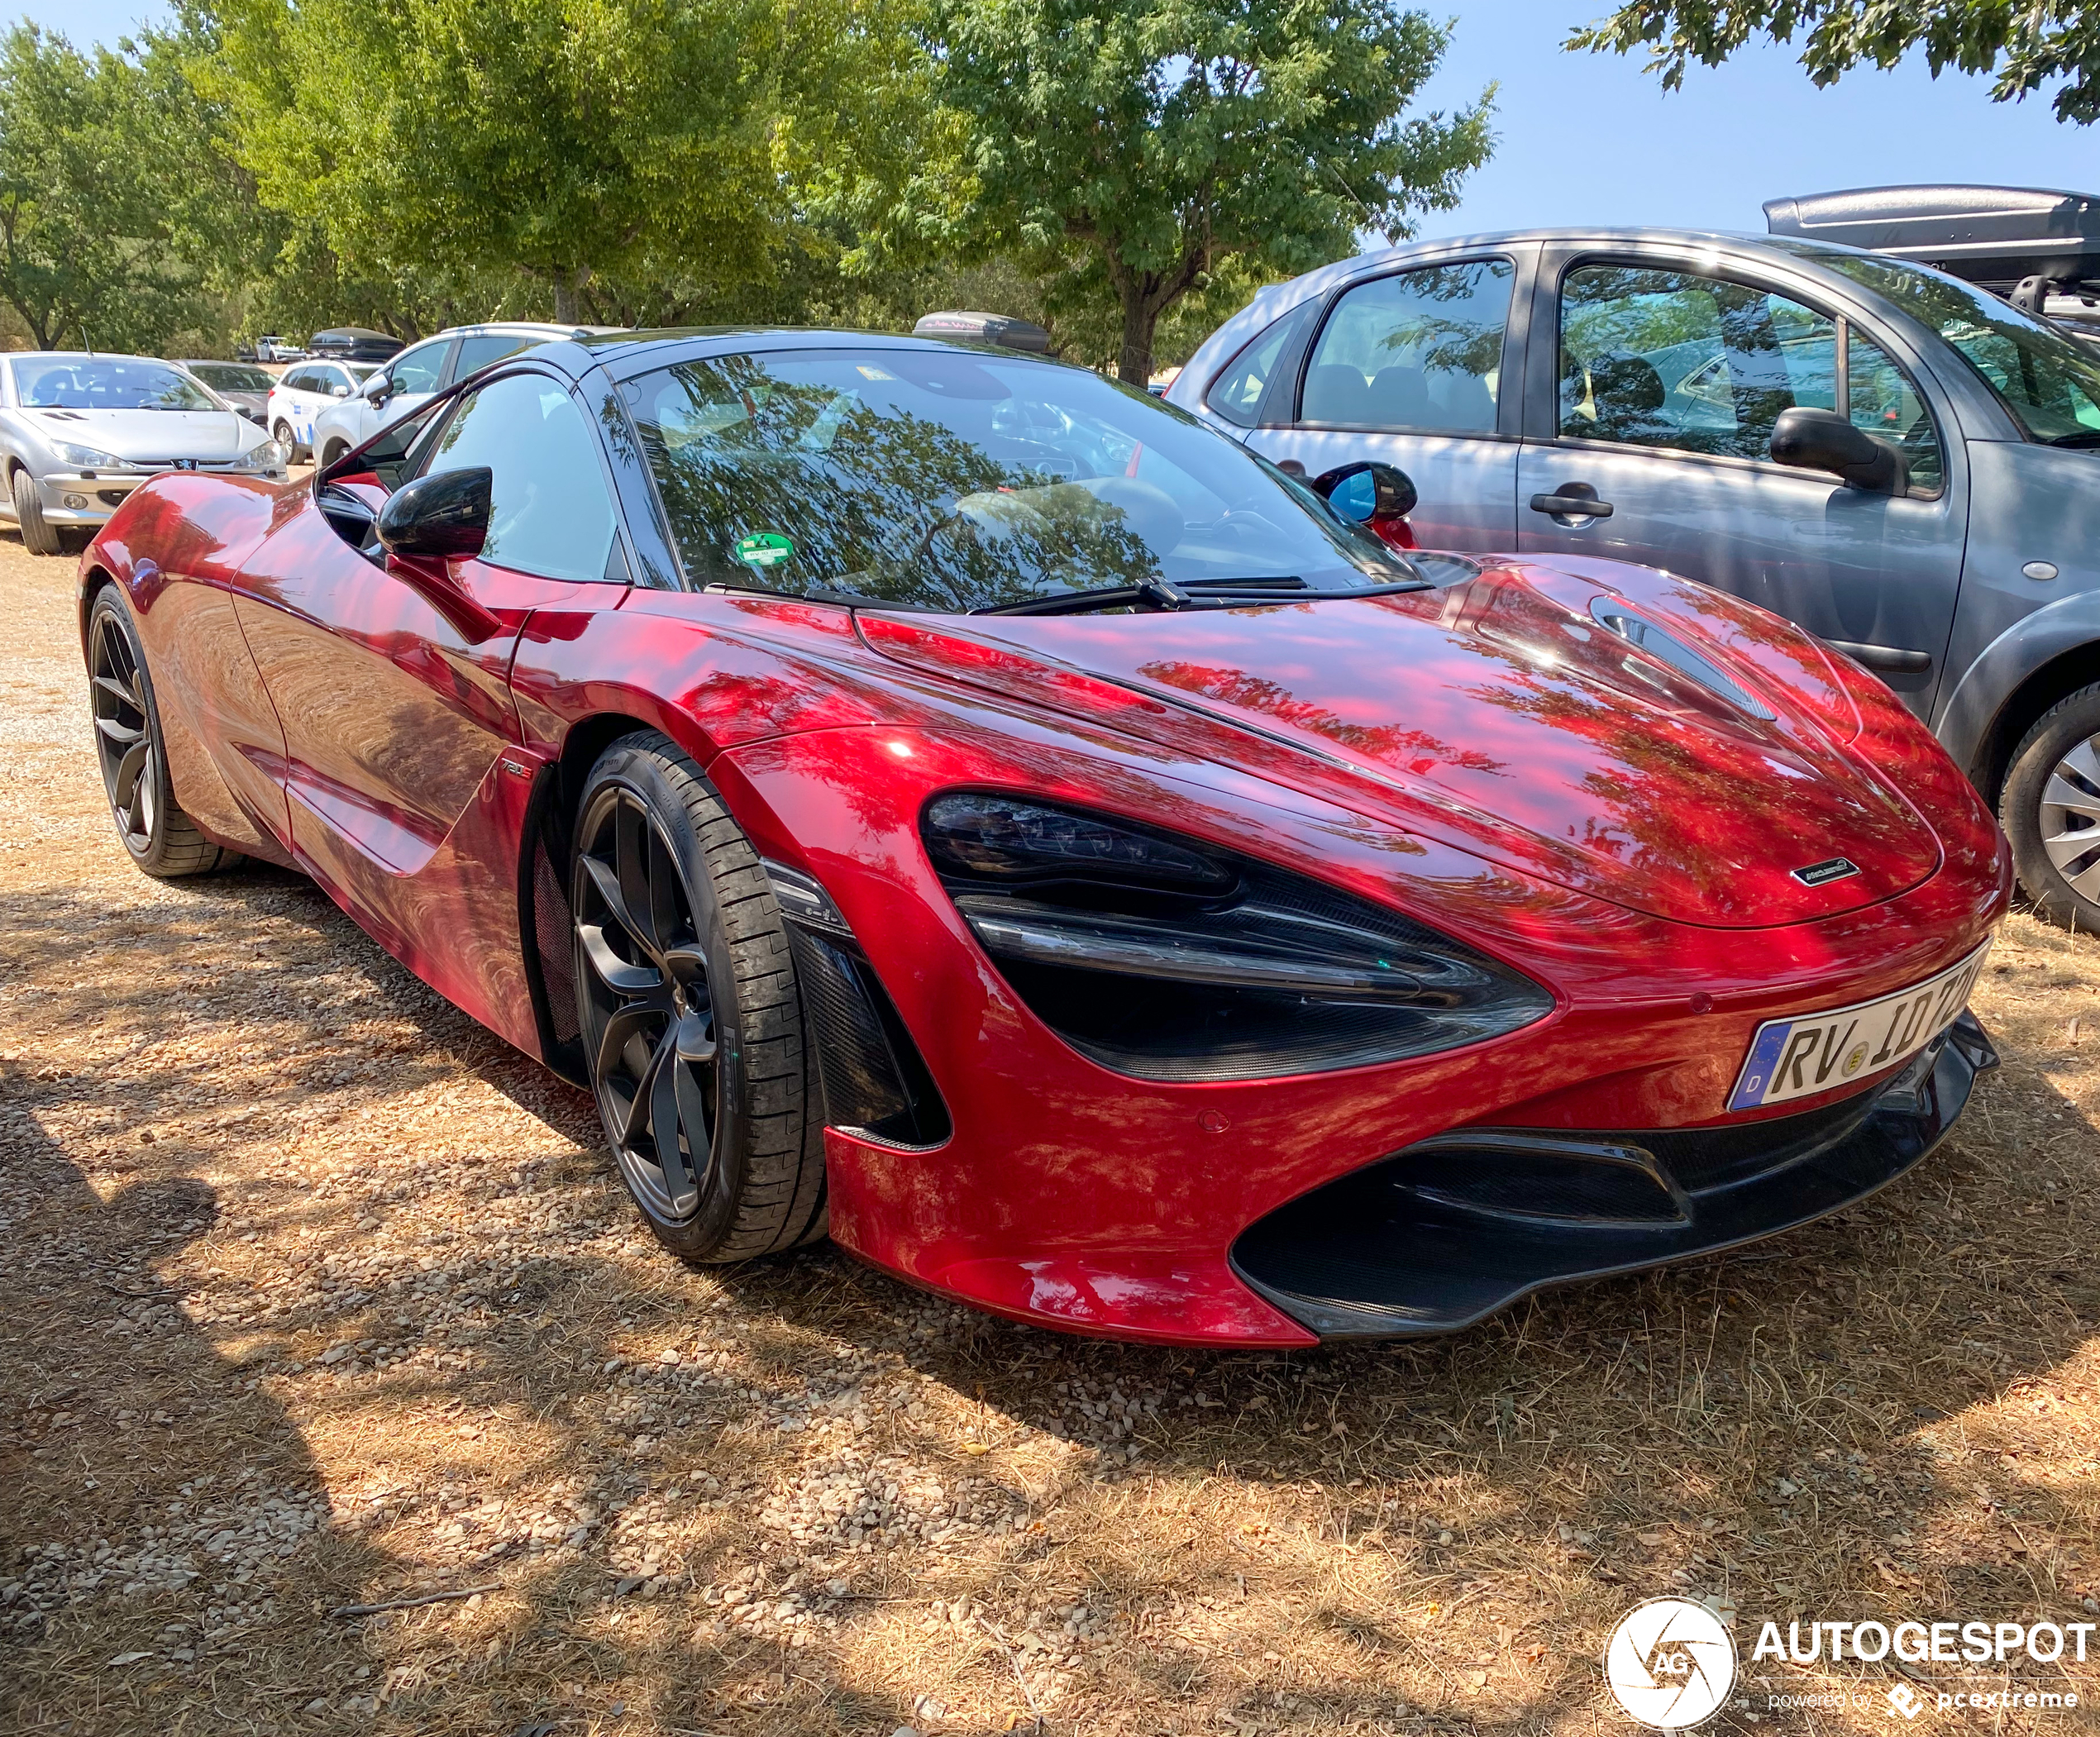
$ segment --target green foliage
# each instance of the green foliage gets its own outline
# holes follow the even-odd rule
[[[883,220],[889,244],[981,258],[1003,255],[1047,278],[1044,306],[1100,350],[1102,315],[1114,310],[1114,353],[1122,378],[1140,381],[1149,374],[1161,317],[1226,270],[1244,282],[1297,272],[1348,252],[1358,232],[1410,233],[1410,212],[1451,207],[1461,178],[1489,154],[1491,89],[1475,107],[1401,121],[1403,112],[1439,63],[1449,35],[1425,16],[1381,0],[933,0],[939,93],[957,146],[953,165],[920,175]]]
[[[1644,48],[1653,50],[1648,65],[1669,89],[1679,88],[1690,62],[1716,67],[1756,36],[1786,44],[1803,38],[1802,63],[1817,85],[1826,86],[1863,63],[1887,69],[1921,47],[1935,76],[1949,67],[1971,74],[1994,74],[1994,100],[2016,99],[2062,80],[2054,106],[2059,119],[2083,125],[2100,117],[2100,6],[2078,0],[1630,0],[1597,24],[1574,32],[1569,49],[1625,53]]]

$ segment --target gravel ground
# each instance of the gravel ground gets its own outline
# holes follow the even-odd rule
[[[1916,1176],[1839,1219],[1723,1262],[1553,1296],[1450,1343],[1301,1355],[1193,1356],[1063,1339],[987,1320],[925,1299],[823,1250],[732,1271],[679,1265],[640,1233],[599,1146],[589,1104],[438,1001],[301,880],[273,870],[161,886],[133,872],[113,837],[92,762],[66,562],[0,539],[0,585],[13,606],[0,653],[0,1729],[26,1733],[1515,1732],[1620,1728],[1596,1665],[1605,1634],[1639,1597],[1689,1590],[1736,1623],[1746,1673],[1724,1728],[1886,1730],[1887,1668],[1851,1677],[1747,1658],[1758,1623],[1796,1616],[2076,1620],[2099,1611],[2093,1262],[2100,946],[2016,919],[1977,1003],[2008,1062],[1959,1135]],[[2100,1690],[2099,1665],[1964,1674],[1960,1687]],[[1864,1687],[1865,1709],[1773,1711],[1766,1696]],[[2065,1715],[1931,1714],[1997,1732]],[[365,1616],[342,1608],[465,1592]]]

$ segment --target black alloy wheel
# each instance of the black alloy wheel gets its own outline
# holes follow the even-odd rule
[[[2000,819],[2012,844],[2019,880],[2041,913],[2059,924],[2100,932],[2100,683],[2069,694],[2038,720],[2016,750],[2001,798]]]
[[[570,886],[579,1024],[589,1076],[622,1178],[659,1239],[690,1261],[736,1261],[816,1238],[823,1230],[820,1119],[804,1115],[804,1043],[784,923],[756,853],[696,767],[669,739],[651,731],[623,738],[600,756],[582,793]]]
[[[238,858],[207,837],[174,801],[150,674],[125,608],[112,588],[105,588],[97,597],[90,614],[88,654],[91,710],[98,757],[114,825],[130,857],[142,871],[160,879],[211,872]]]

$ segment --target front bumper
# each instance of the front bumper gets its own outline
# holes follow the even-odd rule
[[[1258,1295],[1320,1338],[1391,1338],[1455,1332],[1546,1286],[1620,1274],[1722,1250],[1798,1226],[1853,1204],[1901,1176],[1934,1148],[1965,1108],[1976,1076],[1998,1061],[1982,1025],[1967,1012],[1896,1077],[1851,1099],[1792,1117],[1707,1129],[1603,1133],[1499,1129],[1463,1129],[1417,1144],[1293,1200],[1248,1228],[1233,1245],[1234,1271]]]
[[[107,522],[135,490],[160,475],[193,474],[189,467],[170,465],[134,470],[101,470],[88,473],[56,472],[36,479],[45,522],[56,526],[98,526]],[[241,470],[228,461],[205,460],[194,466],[194,474],[243,477],[275,481],[284,480],[286,471]],[[7,516],[12,518],[12,502],[6,503]]]

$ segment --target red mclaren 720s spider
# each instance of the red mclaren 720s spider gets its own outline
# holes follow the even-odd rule
[[[393,955],[462,1009],[595,1095],[620,1175],[657,1238],[693,1262],[734,1262],[828,1236],[881,1269],[1012,1319],[1130,1339],[1275,1347],[1458,1329],[1544,1286],[1672,1262],[1803,1224],[1890,1183],[1941,1139],[1994,1054],[1965,1003],[2009,895],[2008,851],[1969,783],[1887,689],[1802,632],[1748,604],[1644,567],[1410,551],[1406,478],[1370,462],[1298,479],[1148,395],[1051,360],[928,339],[752,332],[623,335],[549,344],[470,376],[304,483],[171,470],[133,493],[83,557],[79,608],[101,761],[118,833],[147,874],[198,874],[246,856],[303,870]]]

